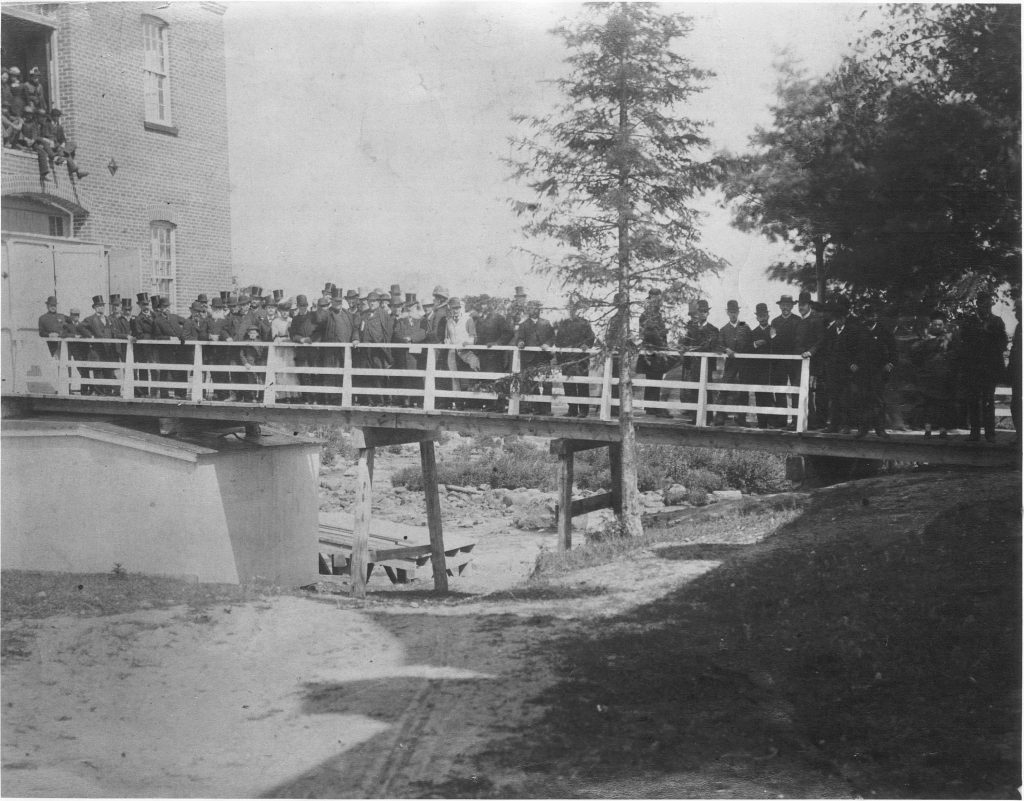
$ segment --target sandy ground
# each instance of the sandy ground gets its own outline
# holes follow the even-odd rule
[[[843,775],[821,761],[795,756],[775,760],[777,749],[750,744],[726,747],[706,764],[684,772],[639,770],[630,778],[600,778],[583,768],[553,776],[529,747],[531,730],[551,732],[552,693],[567,680],[565,643],[590,643],[592,632],[629,623],[744,548],[753,547],[798,512],[746,520],[711,541],[681,546],[678,537],[610,564],[586,568],[545,583],[526,582],[541,549],[556,546],[553,532],[515,532],[501,514],[480,512],[481,521],[458,533],[478,539],[471,570],[451,581],[450,596],[432,597],[429,580],[398,586],[375,574],[366,601],[329,593],[280,594],[243,602],[138,609],[123,614],[4,618],[4,632],[25,645],[8,651],[2,666],[2,795],[9,797],[483,797],[856,797]],[[788,708],[756,697],[751,708],[775,725],[790,726]],[[590,714],[606,714],[600,698],[590,702],[585,681],[577,699]],[[738,679],[744,704],[758,692],[759,677]],[[597,657],[606,668],[647,655],[628,653]],[[926,520],[936,511],[924,508],[884,514]],[[710,713],[711,728],[734,698],[728,692]],[[679,736],[655,720],[651,724],[666,743]],[[632,739],[624,743],[623,764],[629,764]]]

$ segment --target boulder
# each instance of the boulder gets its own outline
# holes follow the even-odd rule
[[[742,492],[739,490],[719,490],[710,493],[714,501],[733,500],[737,500],[742,498]]]
[[[688,491],[686,487],[680,484],[673,484],[665,489],[662,494],[664,504],[668,506],[674,506],[687,502],[688,498]]]

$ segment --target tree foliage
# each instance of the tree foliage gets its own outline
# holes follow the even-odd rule
[[[795,252],[813,251],[816,262],[782,262],[769,266],[769,275],[823,291],[826,280],[855,294],[878,295],[898,303],[934,303],[943,293],[971,293],[981,284],[1020,283],[1020,10],[1018,6],[898,6],[887,7],[887,23],[860,41],[858,51],[826,77],[811,81],[790,65],[782,65],[772,127],[757,130],[750,140],[755,152],[730,159],[724,187],[738,227],[791,243]]]

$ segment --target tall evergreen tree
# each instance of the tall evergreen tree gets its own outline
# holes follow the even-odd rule
[[[563,284],[626,324],[615,326],[605,345],[620,356],[620,424],[622,443],[622,525],[629,535],[641,534],[641,506],[637,487],[632,400],[631,366],[636,350],[631,338],[630,309],[639,292],[656,284],[674,299],[693,293],[697,277],[724,264],[699,248],[698,213],[690,204],[696,194],[716,184],[716,165],[697,156],[706,143],[701,123],[685,116],[683,104],[712,74],[695,67],[675,47],[691,31],[691,20],[683,15],[663,13],[651,4],[587,5],[583,20],[554,29],[568,49],[569,76],[557,81],[566,101],[545,117],[516,117],[530,134],[511,140],[517,155],[510,159],[515,177],[533,190],[529,200],[512,200],[514,210],[525,218],[524,231],[530,236],[554,240],[562,249],[558,260],[535,254],[535,267],[556,273]]]

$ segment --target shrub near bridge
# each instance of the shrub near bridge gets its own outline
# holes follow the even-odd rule
[[[743,451],[739,452],[652,445],[641,445],[638,455],[638,478],[641,491],[657,490],[676,483],[708,492],[728,488],[754,494],[784,491],[790,487],[782,458],[771,454]],[[520,439],[507,438],[503,441],[478,440],[462,445],[438,461],[438,481],[444,484],[476,486],[485,484],[493,488],[533,488],[553,492],[557,487],[557,458],[542,448]],[[610,488],[608,449],[599,448],[575,454],[574,484],[582,490],[605,491]],[[392,483],[414,490],[422,489],[422,476],[419,466],[412,466],[392,473]]]

